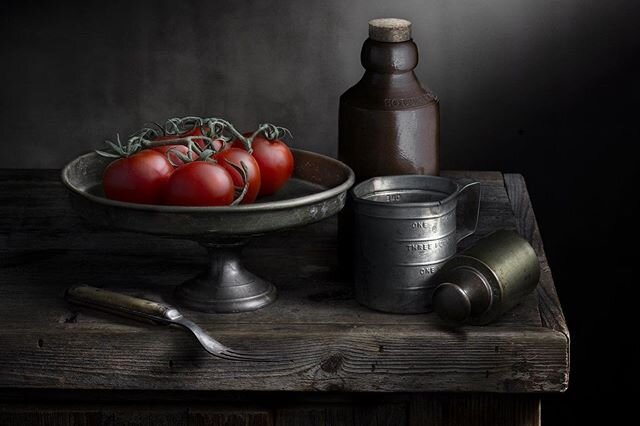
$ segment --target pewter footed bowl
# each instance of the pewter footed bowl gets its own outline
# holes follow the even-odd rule
[[[322,220],[339,212],[345,204],[346,192],[354,183],[354,173],[348,166],[330,157],[306,151],[292,149],[295,165],[292,178],[274,195],[260,199],[254,204],[218,207],[191,207],[137,204],[107,199],[103,194],[101,182],[104,169],[112,160],[93,153],[83,155],[70,162],[62,171],[62,182],[69,189],[72,207],[85,219],[109,228],[193,240],[205,247],[210,254],[210,263],[205,271],[177,287],[174,294],[178,303],[188,308],[205,312],[244,312],[261,308],[275,301],[277,293],[275,286],[250,272],[242,264],[240,254],[243,247],[250,238],[267,233],[301,226]]]

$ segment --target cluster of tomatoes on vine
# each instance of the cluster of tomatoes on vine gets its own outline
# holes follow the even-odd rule
[[[110,151],[95,151],[100,155],[117,159],[105,168],[102,184],[105,196],[111,199],[135,203],[189,206],[220,206],[252,203],[259,197],[271,195],[283,186],[292,175],[294,162],[292,152],[281,139],[290,132],[286,129],[270,124],[261,124],[255,132],[240,133],[228,121],[217,118],[186,117],[169,119],[162,125],[155,123],[132,134],[124,144],[118,135],[116,142],[106,141]]]

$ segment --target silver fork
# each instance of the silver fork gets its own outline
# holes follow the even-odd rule
[[[71,303],[96,309],[117,315],[153,323],[176,325],[188,330],[193,334],[204,349],[212,355],[222,359],[237,361],[275,361],[275,359],[267,358],[244,352],[236,351],[227,347],[211,337],[199,326],[192,321],[186,318],[174,307],[150,300],[139,298],[94,287],[82,285],[69,288],[65,294],[65,299]]]

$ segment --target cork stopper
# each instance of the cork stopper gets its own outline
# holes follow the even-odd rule
[[[374,19],[369,21],[369,38],[376,41],[383,42],[403,42],[411,39],[411,22],[403,19],[389,18],[381,18],[379,19]]]

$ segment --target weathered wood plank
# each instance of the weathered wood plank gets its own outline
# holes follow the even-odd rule
[[[336,404],[325,408],[325,426],[354,426],[354,408],[351,406],[340,404],[341,405]]]
[[[186,410],[167,410],[161,407],[158,409],[150,409],[146,407],[138,407],[134,410],[124,408],[120,409],[103,409],[100,413],[100,426],[131,426],[135,425],[156,426],[187,426],[192,423],[188,417]],[[203,423],[207,425],[212,423]]]
[[[380,426],[403,425],[407,425],[408,419],[408,403],[394,403],[392,404],[386,403],[381,404],[356,406],[354,409],[354,425],[359,426]]]
[[[326,426],[326,409],[323,407],[302,407],[300,408],[283,408],[276,411],[275,416],[275,426],[296,426],[300,425],[317,426]]]
[[[194,402],[184,397],[182,401],[165,404],[151,403],[135,404],[107,402],[65,405],[61,402],[57,404],[34,404],[0,405],[0,425],[89,425],[102,426],[125,425],[215,425],[270,426],[275,425],[366,426],[416,426],[420,425],[439,426],[513,426],[531,426],[540,424],[540,412],[539,397],[535,395],[473,394],[401,394],[385,395],[383,399],[377,394],[317,394],[268,393],[257,396],[253,394],[236,397],[232,403],[226,398],[210,398],[208,404]],[[261,408],[253,408],[256,401],[260,403]]]
[[[0,410],[0,425],[7,426],[32,426],[36,425],[57,426],[102,426],[100,413],[95,411],[83,412],[39,409],[31,411],[15,411],[9,408]]]
[[[194,258],[173,260],[163,263],[141,256],[106,257],[96,254],[53,252],[27,254],[11,260],[12,265],[0,269],[0,280],[8,284],[0,286],[0,298],[6,306],[0,317],[11,321],[16,329],[39,329],[43,327],[56,327],[71,321],[79,328],[109,327],[119,323],[116,317],[99,316],[66,304],[62,298],[65,288],[76,283],[86,283],[127,292],[135,295],[171,302],[172,286],[189,278],[204,266],[204,254],[196,247],[196,251],[189,252]],[[279,300],[274,304],[257,312],[229,315],[188,314],[205,325],[269,323],[280,324],[300,323],[381,324],[422,324],[432,328],[441,323],[436,316],[427,314],[406,316],[386,314],[370,310],[358,304],[353,298],[351,284],[334,274],[336,261],[327,259],[332,253],[319,251],[318,255],[300,255],[296,249],[287,259],[290,265],[282,269],[280,256],[270,256],[256,249],[247,262],[254,272],[276,284],[280,291]],[[500,326],[540,324],[536,300],[533,298],[495,323]],[[40,312],[36,318],[32,312]]]
[[[212,409],[180,407],[167,407],[156,405],[133,406],[129,405],[115,405],[111,404],[98,406],[92,405],[92,409],[80,410],[67,406],[53,406],[49,405],[34,405],[27,408],[0,407],[0,425],[7,426],[21,425],[74,426],[223,426],[273,426],[273,417],[271,412],[267,410],[256,410],[244,407],[221,409]]]
[[[539,426],[541,421],[540,410],[540,401],[537,396],[527,395],[511,395],[497,394],[429,395],[415,394],[410,406],[410,417],[409,426],[420,426],[424,425],[435,426]]]
[[[465,178],[473,179],[481,182],[487,185],[494,185],[498,186],[503,184],[503,174],[498,171],[472,171],[450,170],[441,171],[441,175],[447,177],[456,179]]]
[[[189,410],[186,425],[193,426],[273,426],[273,416],[271,412],[264,410],[258,411],[236,408],[234,409],[230,408],[224,411],[218,411],[202,409],[194,410]],[[149,424],[154,426],[154,423]]]
[[[446,391],[539,392],[560,390],[564,383],[566,341],[558,335],[540,327],[507,330],[489,327],[457,332],[429,331],[420,326],[386,327],[383,333],[379,327],[322,325],[293,327],[257,325],[252,331],[240,326],[215,333],[221,341],[241,350],[260,349],[263,353],[276,356],[289,355],[289,363],[236,363],[215,359],[203,351],[189,335],[177,329],[144,328],[136,332],[91,332],[75,333],[70,329],[64,333],[54,331],[3,333],[0,337],[0,366],[0,386],[21,388],[98,389],[282,390],[305,391]]]
[[[544,248],[543,242],[524,178],[521,174],[505,174],[504,180],[510,202],[516,216],[518,232],[531,243],[539,258],[541,270],[540,282],[536,289],[539,309],[543,326],[554,330],[566,338],[565,369],[564,367],[565,377],[561,391],[565,391],[568,387],[569,381],[570,357],[570,335],[557,293]]]
[[[533,296],[490,327],[465,327],[458,331],[446,329],[434,315],[400,316],[373,312],[355,304],[349,284],[336,274],[334,219],[284,234],[268,236],[257,240],[246,250],[247,265],[260,275],[276,283],[281,292],[279,301],[269,307],[252,313],[233,315],[189,314],[222,341],[241,350],[258,349],[272,355],[288,354],[292,362],[284,364],[234,364],[211,358],[183,331],[142,325],[105,315],[68,307],[61,298],[66,287],[80,282],[133,292],[146,297],[170,299],[171,287],[197,272],[206,261],[202,250],[192,243],[104,230],[86,225],[69,208],[63,188],[43,172],[41,181],[24,172],[15,178],[0,172],[0,300],[0,319],[13,327],[0,332],[0,366],[0,388],[209,390],[438,391],[539,392],[558,390],[564,385],[566,341],[541,325],[537,299]],[[482,175],[484,192],[478,237],[499,228],[517,226],[500,173],[470,173],[470,177]]]
[[[169,300],[170,286],[180,283],[198,271],[206,261],[204,251],[196,243],[121,232],[114,232],[94,227],[78,218],[70,208],[63,188],[56,183],[45,191],[33,189],[34,181],[19,180],[13,185],[22,185],[20,192],[8,190],[9,184],[0,185],[0,192],[26,197],[19,202],[0,208],[20,210],[19,214],[0,215],[0,228],[5,228],[6,234],[0,234],[0,266],[0,279],[17,287],[5,289],[14,309],[13,324],[37,327],[54,324],[61,318],[74,318],[74,313],[58,303],[52,310],[42,308],[46,300],[36,299],[37,308],[43,314],[37,319],[25,314],[33,309],[30,298],[16,299],[15,295],[35,293],[28,287],[34,285],[43,298],[60,297],[66,286],[81,282],[113,288],[134,287],[149,295],[159,295]],[[410,323],[433,323],[438,320],[433,315],[399,316],[380,314],[361,307],[353,299],[350,284],[337,276],[335,248],[336,234],[335,218],[290,232],[257,238],[245,251],[246,264],[260,275],[275,283],[281,291],[279,302],[271,308],[254,313],[231,316],[203,316],[200,321],[247,323],[271,321],[301,322]],[[515,223],[499,172],[479,173],[491,180],[483,184],[485,189],[478,235],[483,235],[501,226]],[[538,324],[537,301],[531,300],[520,308],[504,317],[499,324],[523,323],[530,325]],[[42,289],[45,282],[56,289]],[[74,319],[82,323],[85,317],[81,315]],[[24,208],[27,199],[33,208]],[[287,258],[286,267],[282,267],[282,258]],[[52,184],[45,180],[43,185]]]
[[[536,251],[541,262],[542,272],[541,282],[538,288],[538,292],[541,314],[544,325],[565,334],[568,340],[570,335],[556,290],[546,256],[542,239],[523,176],[518,174],[505,174],[505,185],[512,206],[518,220],[517,224],[519,233],[529,240]]]

